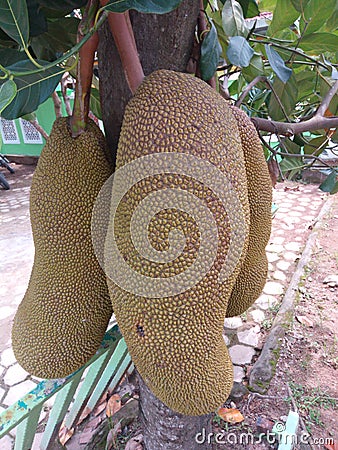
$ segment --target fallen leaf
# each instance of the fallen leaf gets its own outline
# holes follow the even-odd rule
[[[62,423],[61,427],[60,427],[58,435],[60,443],[64,446],[67,441],[73,436],[74,432],[74,428],[69,429]]]
[[[238,423],[243,421],[244,419],[243,415],[241,413],[238,409],[230,408],[220,408],[217,412],[218,415],[225,421],[231,423]]]
[[[106,408],[106,413],[107,417],[110,417],[120,410],[122,405],[121,404],[121,399],[119,395],[117,394],[113,394],[109,399]]]
[[[306,316],[296,315],[296,317],[297,321],[301,323],[301,324],[309,327],[313,327],[314,326],[314,322]]]
[[[143,435],[141,434],[138,435],[130,439],[127,443],[125,447],[125,450],[142,450],[143,447],[141,443],[143,442]]]
[[[101,414],[101,412],[105,410],[107,405],[107,402],[103,402],[97,406],[93,412],[95,416],[97,416]]]
[[[91,407],[90,409],[87,405],[83,410],[76,424],[78,425],[82,423],[88,416],[91,412]]]
[[[330,450],[338,450],[338,442],[334,442],[331,444],[326,444],[324,445],[325,449]]]
[[[117,434],[121,432],[122,430],[121,426],[121,422],[118,422],[109,432],[107,436],[106,443],[106,450],[110,450],[116,446],[116,438]]]

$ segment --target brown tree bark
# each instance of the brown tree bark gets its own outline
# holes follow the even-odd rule
[[[199,12],[199,2],[195,0],[184,0],[178,8],[169,14],[159,15],[141,14],[131,10],[130,15],[138,51],[145,75],[149,74],[155,70],[162,68],[180,71],[185,71],[193,47],[195,28]],[[132,94],[127,84],[121,62],[107,23],[100,29],[99,57],[99,70],[102,114],[108,145],[115,156],[125,107]]]
[[[154,396],[138,373],[140,393],[140,417],[143,430],[144,443],[146,450],[190,450],[194,449],[205,450],[212,448],[210,443],[208,443],[208,437],[211,432],[211,414],[200,416],[188,416],[176,413],[170,409]]]
[[[131,10],[130,14],[137,47],[145,75],[149,74],[155,70],[162,68],[185,72],[193,47],[195,29],[199,13],[200,2],[195,0],[184,0],[178,9],[168,14],[162,15],[144,15]],[[210,444],[196,442],[196,435],[203,441],[203,436],[197,433],[204,433],[207,437],[211,427],[211,419],[210,415],[200,417],[177,414],[155,397],[139,376],[140,388],[140,409],[144,435],[144,442],[146,450],[189,450],[196,448],[203,450],[212,448]],[[123,117],[126,104],[132,95],[126,81],[121,62],[109,28],[107,22],[100,31],[99,56],[99,71],[102,115],[108,144],[112,152],[114,162]]]

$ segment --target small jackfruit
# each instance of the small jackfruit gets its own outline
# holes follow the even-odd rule
[[[92,246],[90,225],[93,206],[101,186],[111,174],[111,168],[105,155],[106,147],[104,138],[99,128],[91,120],[86,131],[74,140],[71,136],[66,117],[55,120],[53,128],[40,157],[33,177],[30,198],[30,214],[35,250],[34,263],[27,291],[15,315],[12,331],[12,342],[15,355],[21,366],[30,373],[42,378],[58,378],[68,375],[88,361],[95,353],[101,342],[112,312],[105,275],[96,258]]]
[[[250,217],[260,211],[259,207],[250,208],[249,201],[261,201],[264,214],[270,200],[269,194],[258,198],[253,192],[256,181],[247,181],[247,176],[254,177],[255,165],[249,153],[250,134],[246,142],[246,132],[241,122],[241,115],[232,109],[215,91],[202,81],[189,75],[160,69],[148,76],[138,89],[126,108],[117,154],[117,169],[123,172],[127,178],[137,165],[142,167],[143,177],[136,177],[128,190],[119,184],[114,186],[112,197],[122,195],[118,208],[111,207],[114,214],[108,230],[105,246],[105,265],[113,308],[135,365],[146,383],[156,396],[173,410],[186,415],[201,415],[213,411],[227,399],[233,384],[233,369],[222,334],[224,319],[238,274],[247,287],[251,259],[255,259],[255,249],[247,253],[248,245],[254,245],[254,233],[260,233],[256,218],[249,239]],[[113,256],[115,242],[122,262],[126,262],[134,275],[108,275],[115,262]],[[138,212],[139,205],[146,203],[148,196],[153,216],[149,219]],[[203,263],[209,256],[215,240],[216,244],[215,256],[206,271]],[[133,222],[134,214],[145,228],[143,241],[140,228],[135,229]],[[259,245],[258,263],[253,265],[255,270],[265,270]],[[216,232],[209,224],[206,209],[210,211],[216,225]],[[179,244],[180,254],[170,250],[174,241]],[[267,228],[262,235],[268,234],[269,224],[265,217],[262,226]],[[161,252],[168,252],[167,260],[160,259]],[[152,248],[148,253],[143,250],[147,242]],[[185,290],[177,287],[182,282],[188,286]],[[258,170],[263,162],[259,155],[257,164]],[[180,203],[175,207],[171,195]],[[207,248],[203,248],[203,240],[207,240]],[[192,286],[188,283],[196,276]],[[249,262],[244,258],[250,253]],[[231,311],[238,307],[231,304]],[[149,288],[153,280],[155,288]],[[201,233],[199,225],[205,226]],[[193,196],[196,202],[189,203]]]

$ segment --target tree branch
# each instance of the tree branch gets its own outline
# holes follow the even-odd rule
[[[55,115],[57,119],[58,118],[62,117],[61,106],[61,101],[56,91],[54,91],[52,95],[52,99],[54,104]]]
[[[29,120],[29,121],[35,128],[43,137],[46,141],[47,140],[49,136],[48,134],[38,122],[37,119],[31,119],[33,120]]]
[[[73,111],[72,115],[70,119],[70,124],[72,135],[75,138],[85,131],[88,118],[91,86],[93,73],[93,66],[95,54],[98,46],[98,34],[96,31],[84,44],[79,51],[79,58],[77,66],[77,77],[75,89],[75,95]],[[78,43],[82,40],[87,28],[91,27],[93,25],[96,13],[99,5],[97,0],[89,0],[84,14],[78,28]]]
[[[119,53],[126,79],[131,92],[134,93],[139,85],[141,84],[144,78],[144,74],[137,49],[134,35],[128,10],[124,13],[108,13],[108,20],[109,26]],[[100,0],[101,6],[106,6],[109,0]]]
[[[290,137],[291,136],[308,131],[313,131],[323,129],[338,128],[338,117],[323,117],[316,115],[310,119],[302,122],[295,123],[274,121],[266,119],[255,117],[250,118],[258,130],[277,134]]]

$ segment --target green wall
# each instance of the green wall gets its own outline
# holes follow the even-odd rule
[[[2,142],[2,146],[0,146],[0,153],[7,155],[39,156],[43,147],[45,143],[44,137],[42,138],[43,144],[35,143],[30,144],[24,143],[23,137],[19,119],[15,120],[17,132],[20,140],[20,144],[6,143]],[[55,118],[55,114],[54,105],[52,98],[48,98],[43,104],[41,104],[35,113],[37,118],[38,122],[49,135]],[[64,105],[62,100],[62,106],[63,114],[66,115]],[[0,135],[1,138],[1,132]]]

